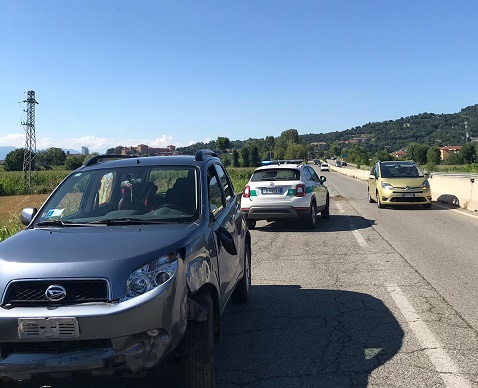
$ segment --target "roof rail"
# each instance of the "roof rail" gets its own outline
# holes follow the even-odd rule
[[[219,156],[214,152],[211,150],[205,149],[203,150],[198,150],[195,155],[195,160],[198,161],[204,161],[204,158],[208,156],[217,157]]]
[[[112,154],[106,154],[104,155],[97,155],[95,156],[83,163],[82,167],[87,167],[96,164],[101,163],[98,161],[105,159],[117,159],[134,158],[139,156],[133,155]]]

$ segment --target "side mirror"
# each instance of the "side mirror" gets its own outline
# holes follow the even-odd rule
[[[21,213],[20,220],[23,225],[29,225],[32,220],[38,211],[37,208],[24,208]]]
[[[370,174],[369,177],[369,179],[375,180],[376,179],[375,176],[376,175]]]
[[[219,239],[219,240],[224,248],[229,254],[233,255],[237,255],[237,250],[234,241],[233,237],[224,227],[220,227],[217,232]]]
[[[327,180],[325,176],[320,176],[320,182],[323,183]]]

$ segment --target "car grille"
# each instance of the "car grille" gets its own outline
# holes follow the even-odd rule
[[[65,280],[51,279],[53,280],[29,281],[16,281],[9,284],[2,306],[6,305],[19,306],[39,306],[64,305],[93,302],[108,302],[108,283],[103,279],[93,279]],[[46,293],[47,288],[52,285],[61,285],[66,291],[66,295],[61,301],[52,301],[47,298]]]
[[[107,348],[111,348],[112,345],[110,340],[106,339],[101,340],[59,341],[37,342],[26,342],[4,343],[0,344],[1,358],[5,358],[12,354],[31,354],[40,353],[42,354],[47,353],[56,354],[60,353],[75,352],[87,350]]]
[[[402,203],[406,202],[411,203],[418,203],[425,202],[428,200],[424,197],[392,197],[390,200],[390,202],[398,202]]]

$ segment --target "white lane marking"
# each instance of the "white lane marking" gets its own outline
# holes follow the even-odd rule
[[[451,208],[450,206],[447,206],[440,204],[434,202],[433,205],[443,209],[450,210],[459,214],[473,218],[478,219],[478,215],[476,215],[473,213],[469,213],[466,211],[465,211],[458,209]]]
[[[342,207],[340,203],[336,203],[336,207],[338,208],[340,214],[344,213],[345,211],[343,207]]]
[[[353,234],[360,246],[365,247],[369,246],[368,245],[362,236],[353,223],[349,222],[349,225],[351,230]]]
[[[426,324],[416,312],[406,297],[396,284],[386,285],[386,288],[395,302],[410,327],[423,348],[425,349],[425,352],[447,387],[450,388],[471,388],[469,381],[461,375],[458,368],[452,359],[448,355],[441,344]]]

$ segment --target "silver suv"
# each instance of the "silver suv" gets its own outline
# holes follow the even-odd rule
[[[22,211],[22,222],[27,225],[26,229],[0,243],[0,380],[26,380],[34,376],[62,376],[86,371],[96,375],[123,372],[137,374],[157,366],[168,356],[180,366],[177,386],[210,387],[214,386],[213,344],[219,337],[222,313],[229,299],[239,302],[247,301],[251,286],[251,239],[229,176],[218,157],[210,151],[204,150],[190,156],[146,157],[96,156],[68,176],[54,191],[40,209],[27,208]]]

